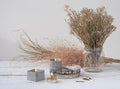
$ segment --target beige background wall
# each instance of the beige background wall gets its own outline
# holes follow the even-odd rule
[[[114,32],[107,40],[104,45],[104,52],[106,56],[118,58],[120,59],[120,14],[120,0],[0,0],[0,60],[4,60],[9,59],[17,55],[18,53],[16,45],[17,45],[17,38],[19,37],[20,33],[15,31],[22,29],[26,32],[31,36],[31,38],[39,40],[40,39],[46,37],[53,38],[60,37],[64,38],[71,39],[70,35],[69,34],[69,29],[68,25],[65,21],[65,20],[67,17],[67,15],[64,10],[64,5],[69,5],[73,8],[77,10],[79,10],[85,7],[93,8],[94,9],[101,6],[106,6],[108,13],[112,15],[115,18],[114,23],[117,27],[117,31]],[[76,40],[77,43],[78,41],[72,37],[72,40]]]

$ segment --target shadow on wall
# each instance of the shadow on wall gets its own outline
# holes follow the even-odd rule
[[[17,55],[17,48],[16,44],[11,41],[4,38],[1,38],[0,36],[0,61],[3,60],[10,60]]]

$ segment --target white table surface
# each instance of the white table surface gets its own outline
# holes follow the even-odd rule
[[[29,81],[27,79],[27,70],[29,70],[35,68],[35,67],[40,69],[44,69],[45,71],[46,79],[49,75],[49,66],[48,62],[34,62],[28,61],[30,62],[22,61],[0,61],[0,89],[120,89],[120,64],[109,64],[105,65],[103,72],[97,73],[93,73],[83,72],[85,71],[81,70],[81,76],[79,78],[71,79],[60,79],[59,78],[58,83],[50,83],[45,80],[39,82],[35,82]],[[83,77],[85,77],[88,76],[92,78],[92,80],[88,81],[87,80],[83,82],[75,82],[78,81],[83,81]],[[7,76],[10,75],[12,74],[15,76]],[[17,76],[18,75],[20,76]]]

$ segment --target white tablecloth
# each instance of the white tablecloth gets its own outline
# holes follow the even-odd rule
[[[0,89],[120,89],[120,64],[109,64],[105,65],[103,72],[97,73],[90,73],[84,72],[81,68],[81,76],[79,78],[71,79],[59,79],[57,83],[50,83],[45,80],[39,82],[35,82],[29,81],[27,79],[27,70],[29,70],[35,68],[35,67],[40,69],[44,69],[45,71],[46,78],[49,77],[49,65],[47,61],[41,62],[34,62],[34,63],[30,61],[29,62],[23,61],[0,61]],[[87,80],[83,80],[83,77],[85,77],[88,76],[92,78],[92,80],[88,81]],[[83,82],[75,82],[77,81],[85,81]],[[13,75],[14,76],[9,76],[9,75]]]

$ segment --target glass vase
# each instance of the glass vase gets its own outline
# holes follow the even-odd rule
[[[96,49],[89,48],[85,48],[84,57],[84,70],[88,72],[101,72],[103,70],[104,64],[103,58],[102,55],[103,57],[102,52],[102,48],[94,48]]]

